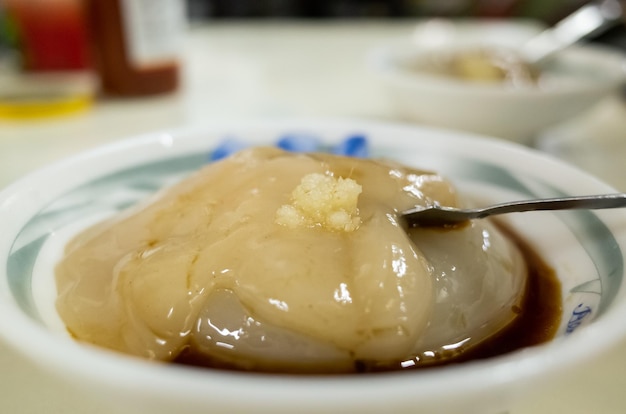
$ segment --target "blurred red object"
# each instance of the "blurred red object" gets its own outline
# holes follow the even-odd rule
[[[81,0],[0,0],[8,16],[17,29],[18,43],[22,58],[22,65],[25,70],[34,71],[80,70],[90,67],[90,56],[83,3]]]

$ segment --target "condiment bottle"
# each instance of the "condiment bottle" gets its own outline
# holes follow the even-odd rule
[[[180,75],[180,63],[179,54],[185,26],[185,11],[184,0],[87,0],[92,42],[96,67],[100,77],[102,92],[106,94],[128,96],[140,96],[171,92],[178,88]]]

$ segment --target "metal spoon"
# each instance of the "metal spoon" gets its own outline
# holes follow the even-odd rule
[[[468,209],[460,209],[438,206],[426,207],[418,207],[402,212],[403,217],[409,227],[415,227],[452,226],[473,219],[479,219],[494,215],[517,212],[544,210],[594,209],[602,209],[626,207],[626,193],[621,193],[614,194],[538,199],[508,202],[482,208]]]
[[[620,0],[597,0],[578,9],[553,26],[532,37],[514,50],[508,50],[491,48],[474,50],[464,50],[454,55],[450,65],[441,73],[450,72],[455,77],[469,81],[505,81],[512,85],[526,86],[535,83],[541,70],[541,63],[555,54],[581,40],[590,36],[599,34],[608,29],[626,20],[626,5]]]
[[[553,26],[543,31],[523,44],[518,52],[525,62],[529,64],[536,64],[557,52],[587,37],[599,34],[625,20],[626,13],[624,4],[619,0],[600,0],[588,4],[578,9]]]

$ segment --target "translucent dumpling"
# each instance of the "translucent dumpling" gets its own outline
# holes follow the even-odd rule
[[[484,221],[453,230],[417,229],[407,232],[398,218],[398,212],[417,205],[458,205],[453,186],[438,175],[386,162],[317,154],[293,154],[270,148],[257,148],[244,151],[207,167],[149,201],[81,233],[69,244],[56,272],[59,293],[57,308],[70,333],[78,339],[123,352],[158,360],[192,360],[204,365],[254,370],[305,372],[350,372],[371,364],[388,364],[426,354],[449,355],[451,347],[460,352],[477,344],[511,323],[524,292],[526,270],[520,254],[498,230]],[[290,225],[276,218],[285,206],[298,206],[294,190],[302,187],[305,176],[348,180],[359,188],[353,211],[346,211],[342,185],[328,184],[340,202],[326,201],[312,208],[311,217],[300,217],[302,225]],[[319,219],[319,211],[332,204],[335,209],[329,222]],[[309,214],[290,207],[291,215]],[[347,226],[328,225],[346,219]]]

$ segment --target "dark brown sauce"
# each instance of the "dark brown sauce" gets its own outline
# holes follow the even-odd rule
[[[500,229],[521,251],[528,268],[528,277],[523,302],[514,312],[519,314],[516,320],[507,327],[482,343],[466,348],[458,348],[448,354],[434,352],[427,355],[413,355],[402,361],[383,364],[371,361],[354,360],[354,373],[364,373],[422,369],[494,357],[547,342],[553,338],[561,321],[562,306],[561,295],[561,285],[553,269],[548,266],[537,252],[521,237],[505,226],[499,225]],[[240,367],[232,366],[223,362],[214,360],[209,356],[198,354],[187,348],[172,362],[180,364],[217,369],[223,369],[245,371]],[[263,372],[288,372],[292,374],[299,374],[283,367],[276,367],[276,369],[264,369]],[[454,227],[441,230],[443,231],[454,231]],[[262,372],[254,369],[250,372]],[[302,375],[311,375],[308,371]]]

